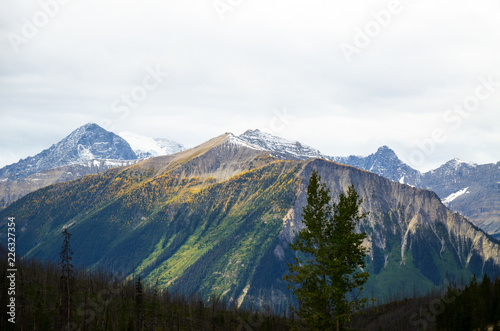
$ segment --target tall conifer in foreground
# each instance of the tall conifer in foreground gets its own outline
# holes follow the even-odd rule
[[[60,313],[60,321],[63,329],[69,329],[71,322],[71,315],[72,305],[71,294],[73,290],[73,284],[74,280],[73,273],[73,266],[71,262],[73,252],[70,246],[70,239],[71,235],[68,231],[66,226],[62,230],[63,243],[60,255],[61,276],[59,282],[60,303],[59,307]]]
[[[330,191],[321,180],[315,169],[310,179],[307,194],[307,206],[303,208],[302,216],[305,227],[297,235],[294,243],[290,244],[291,249],[299,253],[295,259],[294,264],[289,264],[290,273],[283,278],[288,282],[299,302],[298,314],[306,324],[316,329],[331,330],[342,330],[345,323],[349,321],[352,313],[365,305],[366,298],[360,300],[354,292],[357,287],[360,292],[369,275],[361,269],[365,266],[364,259],[367,250],[361,244],[367,234],[354,232],[357,222],[366,217],[368,213],[361,213],[359,208],[362,201],[352,185],[348,188],[347,193],[340,194],[338,203],[331,203]]]
[[[144,302],[143,291],[143,287],[141,279],[141,278],[140,274],[137,281],[135,285],[135,298],[136,322],[136,326],[135,330],[143,330],[144,307],[143,300]]]

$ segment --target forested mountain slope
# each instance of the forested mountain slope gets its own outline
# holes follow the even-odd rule
[[[500,245],[460,215],[447,210],[435,193],[394,182],[373,173],[321,159],[301,160],[281,160],[271,156],[269,152],[229,134],[224,134],[192,149],[175,154],[148,159],[126,168],[118,168],[72,181],[49,186],[29,194],[0,212],[2,239],[6,231],[6,217],[16,216],[17,228],[18,254],[31,258],[57,260],[60,248],[60,231],[63,226],[69,226],[75,264],[88,267],[98,266],[125,276],[141,274],[144,280],[176,291],[201,293],[205,297],[216,293],[241,303],[258,303],[265,300],[276,305],[289,305],[291,296],[281,279],[293,257],[287,245],[301,226],[301,212],[306,200],[306,186],[312,169],[316,168],[335,198],[352,183],[364,200],[362,208],[371,213],[358,228],[368,234],[366,244],[370,250],[367,269],[371,276],[367,285],[366,296],[383,297],[397,290],[408,292],[424,291],[449,279],[500,271]]]

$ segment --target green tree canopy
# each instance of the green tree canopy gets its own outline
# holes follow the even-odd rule
[[[361,270],[365,266],[364,259],[367,249],[361,245],[367,234],[354,232],[356,223],[368,215],[360,212],[360,205],[362,201],[352,185],[348,188],[347,193],[340,194],[338,203],[332,203],[329,190],[322,181],[315,169],[310,179],[307,194],[307,206],[303,208],[302,218],[305,226],[297,235],[294,243],[290,244],[291,249],[297,252],[294,264],[289,264],[290,272],[284,278],[293,290],[299,302],[298,314],[306,324],[318,329],[331,330],[340,330],[345,323],[349,321],[351,313],[365,306],[366,298],[358,299],[360,292],[369,275]]]

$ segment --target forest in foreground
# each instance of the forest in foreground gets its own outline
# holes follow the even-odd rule
[[[0,329],[5,330],[215,330],[309,330],[291,310],[277,314],[271,306],[253,307],[239,307],[221,298],[213,297],[206,301],[196,294],[181,295],[163,291],[157,286],[145,286],[139,277],[126,280],[99,270],[91,271],[75,268],[71,282],[69,325],[65,320],[66,314],[62,308],[67,299],[62,293],[62,281],[61,266],[54,264],[20,260],[17,264],[15,292],[16,307],[14,324],[9,321],[8,307],[0,317]],[[443,290],[435,290],[425,296],[399,299],[383,304],[375,303],[354,317],[347,330],[500,330],[500,316],[500,278],[492,280],[485,275],[480,282],[474,278],[469,284],[454,284]],[[3,308],[8,306],[10,281],[8,277],[7,252],[2,248],[0,265],[2,271],[0,304]]]

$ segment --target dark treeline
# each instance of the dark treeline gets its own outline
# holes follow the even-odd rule
[[[0,330],[7,330],[289,330],[292,319],[272,314],[270,309],[260,312],[250,309],[239,309],[227,301],[214,297],[209,300],[203,300],[198,296],[177,295],[161,290],[156,286],[145,286],[139,276],[134,280],[120,281],[111,274],[99,270],[92,272],[84,270],[74,270],[71,294],[71,315],[69,326],[61,312],[68,313],[60,306],[65,304],[65,300],[61,300],[61,273],[61,267],[53,263],[42,264],[36,261],[18,261],[16,265],[17,269],[15,294],[16,310],[15,325],[7,320],[11,317],[5,312],[10,296],[7,295],[10,280],[6,277],[7,263],[4,253],[0,261],[2,271],[0,304],[3,308],[0,317]]]
[[[436,323],[439,330],[451,330],[455,331],[468,330],[486,330],[490,326],[495,331],[500,331],[500,277],[492,281],[486,274],[480,284],[474,277],[470,284],[461,291],[456,287],[450,287],[447,294],[450,296],[454,293],[460,292],[456,299],[445,306],[443,313],[437,316]]]
[[[449,285],[446,289],[435,289],[426,295],[400,300],[395,300],[389,303],[364,310],[352,320],[350,327],[357,330],[404,330],[469,331],[474,330],[481,331],[486,330],[500,331],[500,277],[492,281],[486,273],[479,284],[475,276],[467,286],[463,280],[458,284]]]
[[[3,308],[0,317],[0,330],[7,330],[279,330],[306,330],[292,313],[274,314],[272,307],[259,312],[250,307],[237,309],[231,302],[215,297],[205,300],[195,295],[189,296],[179,295],[160,290],[157,286],[146,286],[138,276],[135,280],[127,280],[99,270],[91,271],[74,268],[71,294],[71,316],[68,328],[60,314],[68,312],[60,307],[67,302],[60,292],[68,289],[61,286],[62,267],[53,263],[41,263],[33,260],[16,262],[16,324],[10,323],[6,308],[9,300],[8,287],[6,251],[0,248],[1,281],[0,304]],[[449,286],[447,290],[435,290],[425,296],[395,301],[367,309],[354,317],[347,330],[485,330],[500,321],[500,279],[491,280],[486,275],[480,283],[473,279],[470,284]],[[494,330],[500,330],[498,324]]]

